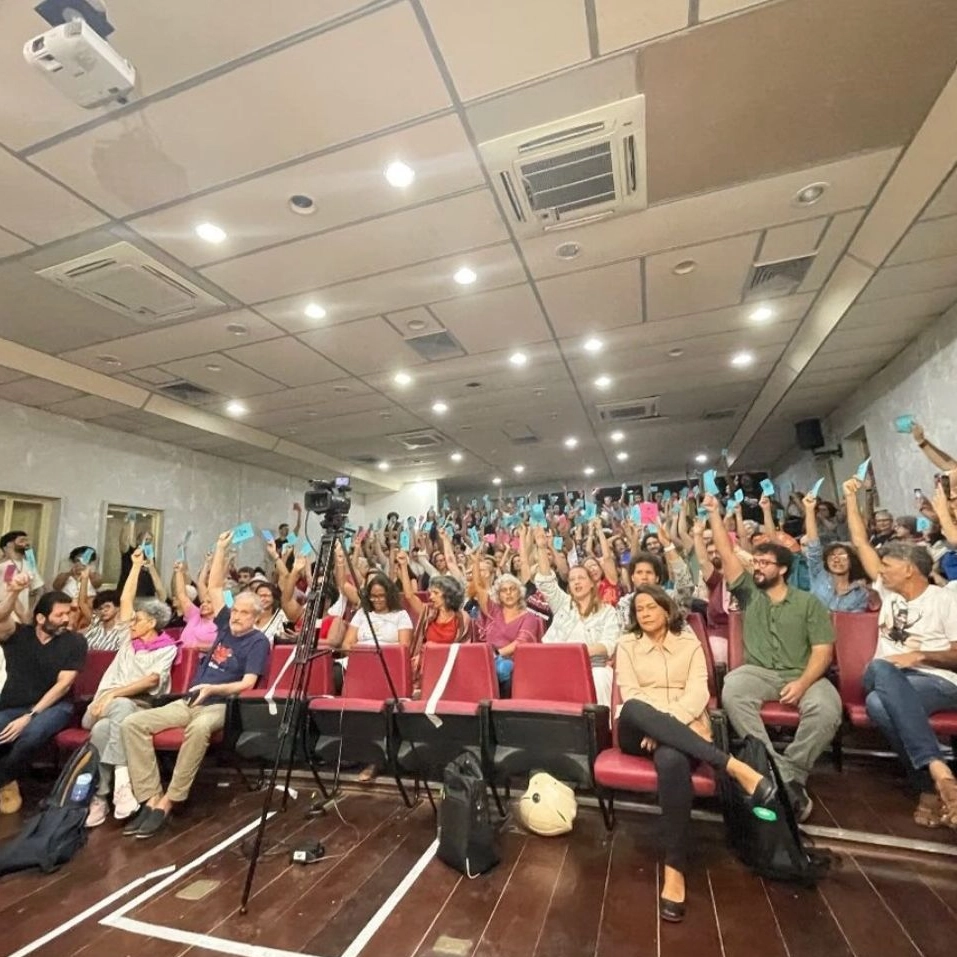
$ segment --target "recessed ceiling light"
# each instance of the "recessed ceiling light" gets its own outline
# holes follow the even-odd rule
[[[827,189],[829,184],[824,182],[817,182],[808,185],[799,190],[795,195],[793,201],[794,205],[806,206],[813,205],[821,199]]]
[[[198,237],[212,244],[218,244],[223,242],[226,238],[227,234],[222,228],[212,223],[204,222],[195,226],[195,232]]]
[[[108,354],[97,355],[98,361],[105,365],[114,367],[122,365],[121,360],[116,356]]]
[[[289,210],[299,215],[310,215],[316,212],[316,205],[314,200],[311,196],[304,194],[293,194],[288,201]]]
[[[669,350],[667,355],[672,358],[680,358],[684,353],[684,349],[675,347]]]
[[[314,418],[319,416],[319,412],[315,410],[308,410],[305,414],[307,417]]]
[[[518,464],[513,467],[513,471],[517,474],[522,474],[525,470],[524,465]]]
[[[562,243],[556,248],[555,253],[557,257],[563,260],[570,260],[575,258],[580,254],[581,246],[576,242],[571,241]]]
[[[393,382],[397,385],[402,386],[406,386],[411,384],[413,380],[411,375],[405,372],[397,372],[393,378]]]
[[[609,387],[612,383],[612,379],[607,375],[601,375],[594,380],[595,386],[601,389],[605,389]]]
[[[537,397],[543,397],[546,393],[546,389],[542,388],[537,388],[533,390],[533,395]]]
[[[734,355],[731,359],[731,364],[736,367],[742,368],[751,365],[754,361],[754,354],[745,350]]]
[[[463,461],[463,454],[460,452],[453,452],[450,456],[451,460],[457,463]]]
[[[610,436],[611,441],[615,443],[619,443],[623,441],[625,437],[623,432],[619,431],[614,431]]]
[[[443,414],[448,411],[448,405],[444,401],[438,400],[433,403],[431,407],[432,411],[437,414]]]
[[[380,461],[377,466],[378,469],[382,471],[388,471],[390,467],[389,463],[386,461]]]
[[[586,466],[583,471],[583,475],[590,476],[594,474],[595,470],[592,466]]]
[[[574,449],[578,444],[578,438],[570,436],[564,440],[564,446],[569,449]]]
[[[325,309],[320,304],[313,302],[309,302],[304,308],[303,312],[308,318],[318,320],[325,318],[327,314]]]
[[[228,414],[234,416],[241,416],[247,413],[248,410],[244,403],[237,400],[233,400],[226,404],[225,410]]]
[[[583,342],[583,347],[587,352],[594,353],[601,351],[603,344],[602,340],[596,337],[592,337]]]
[[[708,460],[708,456],[704,453],[700,453],[695,456],[695,461],[699,464],[705,464]]]
[[[497,486],[502,484],[502,480],[500,477],[497,476],[492,478],[492,484]]]
[[[696,268],[697,264],[695,260],[688,259],[679,262],[673,267],[672,272],[677,275],[686,275],[692,273]]]
[[[416,332],[421,331],[427,328],[427,323],[421,319],[414,319],[407,322],[407,328],[411,331]]]
[[[509,358],[510,363],[518,367],[526,366],[528,359],[526,354],[520,351],[515,351]]]
[[[205,365],[205,369],[211,372],[218,372],[222,371],[222,367],[220,365],[213,363],[209,363]]]
[[[379,416],[384,419],[389,419],[392,417],[392,413],[388,410],[384,410],[379,412]]]
[[[397,188],[406,188],[415,180],[415,173],[413,169],[405,163],[401,161],[394,161],[385,169],[385,176],[390,185]]]
[[[467,432],[471,431],[472,430],[472,426],[467,424],[464,424],[459,427],[460,431]]]
[[[338,385],[333,387],[334,393],[341,394],[346,394],[350,392],[350,387],[343,385]]]
[[[477,280],[477,274],[470,267],[462,267],[457,270],[453,277],[456,283],[463,285],[469,285],[473,283]]]
[[[629,453],[625,451],[621,451],[616,454],[617,461],[626,461],[629,457]]]
[[[298,434],[298,429],[293,427],[291,428],[287,428],[285,433],[291,435]]]
[[[773,317],[774,313],[773,309],[767,306],[762,305],[754,309],[749,315],[750,319],[758,322],[765,321]]]

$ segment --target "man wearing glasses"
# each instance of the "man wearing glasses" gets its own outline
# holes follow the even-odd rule
[[[910,783],[920,795],[914,818],[916,823],[930,828],[946,825],[957,829],[957,784],[929,718],[936,712],[957,710],[957,593],[929,583],[934,559],[923,545],[892,541],[878,552],[868,542],[866,527],[856,501],[861,482],[853,478],[844,483],[849,529],[866,573],[876,581],[874,587],[882,599],[875,656],[864,674],[867,714],[891,744],[907,770]]]
[[[745,664],[729,672],[723,685],[722,704],[736,733],[760,738],[771,752],[773,748],[759,712],[764,702],[775,701],[795,706],[801,714],[795,738],[776,759],[797,819],[805,822],[814,807],[806,788],[807,776],[820,754],[826,749],[840,725],[842,709],[838,691],[825,676],[832,662],[834,635],[828,610],[816,596],[787,585],[793,555],[786,547],[768,542],[754,546],[754,576],[748,575],[733,546],[721,517],[716,497],[708,495],[703,501],[730,591],[737,598],[743,614]]]

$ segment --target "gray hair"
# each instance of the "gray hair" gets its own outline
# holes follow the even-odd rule
[[[520,606],[525,608],[525,587],[521,581],[515,576],[509,573],[503,573],[497,577],[492,586],[492,591],[496,600],[500,605],[500,590],[504,587],[509,585],[513,586],[518,590],[520,597]]]
[[[880,548],[880,557],[894,559],[906,562],[912,565],[924,579],[929,579],[933,570],[934,560],[931,554],[924,545],[897,541],[891,541]]]
[[[154,620],[156,632],[162,631],[168,624],[172,616],[172,612],[168,605],[156,598],[147,598],[138,601],[136,605],[138,611],[146,615]]]
[[[461,609],[464,603],[464,587],[459,580],[449,575],[439,575],[429,578],[429,589],[435,588],[442,594],[446,607],[453,612]]]
[[[263,613],[265,605],[260,598],[255,592],[249,591],[242,591],[234,598],[234,604],[238,604],[241,600],[246,603],[252,605],[253,611],[257,616]]]

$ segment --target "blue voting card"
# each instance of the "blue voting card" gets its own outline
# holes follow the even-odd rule
[[[865,481],[871,460],[869,456],[864,462],[862,462],[855,473],[858,480],[862,482]]]
[[[552,540],[552,544],[555,551],[561,551],[563,547],[563,540],[561,536],[555,536]]]
[[[407,530],[400,531],[399,540],[399,548],[404,551],[408,551],[410,547],[410,536]]]
[[[153,561],[155,553],[153,545],[151,543],[147,543],[142,546],[142,551],[145,558],[150,561]]]
[[[702,476],[702,481],[705,492],[708,494],[716,496],[720,494],[716,481],[716,470],[711,469],[704,472]]]
[[[303,540],[299,553],[301,557],[309,557],[314,554],[314,550],[308,540]]]
[[[905,414],[897,417],[894,421],[895,430],[899,433],[904,434],[908,434],[912,432],[917,418],[911,414]]]
[[[775,487],[773,482],[770,478],[766,478],[761,481],[760,486],[763,494],[769,498],[772,498],[775,494]]]
[[[232,531],[232,535],[231,544],[237,545],[254,538],[254,531],[251,522],[244,522],[234,527]]]
[[[233,607],[234,599],[232,592],[227,588],[223,588],[223,597],[224,603],[226,607],[231,609]]]
[[[818,498],[819,494],[824,482],[824,477],[822,477],[817,479],[817,480],[809,492],[809,497]]]

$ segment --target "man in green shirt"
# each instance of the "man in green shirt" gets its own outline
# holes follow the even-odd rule
[[[702,505],[707,509],[714,540],[728,585],[743,610],[745,664],[729,672],[724,681],[721,703],[738,735],[752,735],[764,741],[770,751],[772,746],[759,712],[765,702],[775,701],[796,706],[801,716],[794,739],[777,760],[798,820],[805,821],[814,807],[806,789],[806,778],[818,757],[828,746],[841,723],[842,707],[838,691],[825,676],[832,660],[834,635],[827,609],[816,596],[787,585],[793,555],[782,545],[766,543],[754,547],[753,577],[746,572],[735,550],[720,515],[718,501],[707,495]]]

